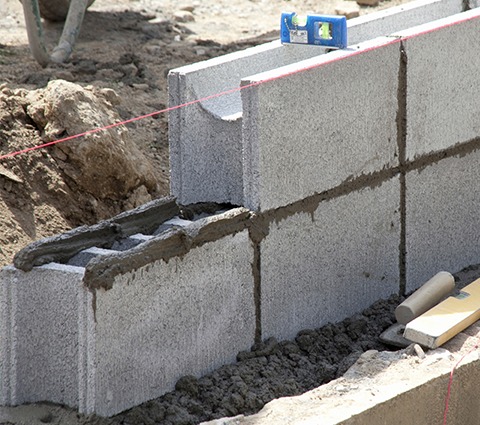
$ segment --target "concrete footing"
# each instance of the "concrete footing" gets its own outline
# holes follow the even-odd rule
[[[279,424],[298,425],[312,424],[333,425],[382,425],[386,424],[407,425],[415,424],[434,425],[445,423],[452,425],[476,425],[480,416],[480,405],[478,401],[478,392],[480,388],[480,363],[478,351],[475,347],[480,336],[480,326],[473,325],[464,332],[460,334],[443,347],[430,351],[422,359],[416,355],[413,347],[397,352],[381,352],[371,351],[364,353],[356,363],[340,378],[297,397],[285,397],[270,402],[256,415],[227,418],[202,423],[201,425],[275,425]],[[449,380],[453,370],[453,379],[450,385]]]

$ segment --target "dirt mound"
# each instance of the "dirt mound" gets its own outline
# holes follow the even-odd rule
[[[124,125],[106,130],[88,134],[78,139],[55,145],[52,154],[60,168],[69,179],[70,186],[77,186],[79,191],[91,194],[96,200],[120,200],[125,199],[124,203],[126,208],[132,208],[152,200],[150,193],[155,194],[158,190],[152,165],[131,139],[129,132]],[[122,121],[114,107],[122,102],[112,89],[97,89],[91,86],[84,88],[79,85],[61,80],[55,80],[48,83],[47,88],[36,90],[27,97],[31,101],[27,108],[27,113],[48,140],[57,140],[61,138],[83,133],[96,128],[104,127]]]
[[[153,171],[153,165],[131,139],[129,132],[124,126],[88,135],[77,140],[6,159],[0,169],[0,209],[3,213],[0,217],[0,265],[11,262],[12,255],[21,247],[34,240],[60,232],[81,224],[93,223],[144,203],[159,195],[159,183]],[[120,100],[113,90],[105,89],[85,88],[59,79],[49,83],[46,88],[31,91],[24,89],[12,90],[5,86],[0,89],[0,153],[5,154],[33,147],[58,138],[76,134],[120,121],[115,106]]]

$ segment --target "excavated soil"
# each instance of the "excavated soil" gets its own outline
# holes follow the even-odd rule
[[[336,5],[352,3],[329,0],[322,2],[322,11],[315,7],[319,2],[305,0],[271,2],[267,0],[224,0],[212,2],[188,1],[121,0],[114,2],[97,0],[87,16],[75,51],[69,63],[42,68],[31,58],[19,0],[2,0],[0,23],[0,156],[165,108],[167,104],[166,76],[169,69],[234,51],[276,38],[279,12],[284,9],[305,12],[333,13]],[[91,134],[76,140],[0,160],[0,266],[11,263],[14,254],[31,241],[84,224],[92,224],[153,199],[168,194],[169,174],[167,132],[167,115],[159,115],[104,132]],[[82,416],[67,408],[42,404],[0,410],[0,422],[6,424],[89,424],[93,425],[192,424],[215,418],[256,412],[267,402],[278,397],[300,394],[343,374],[364,351],[392,349],[378,341],[379,334],[393,323],[393,310],[402,299],[394,297],[376,303],[359,315],[319,329],[301,331],[293,342],[268,340],[239,355],[237,363],[225,366],[201,379],[189,376],[180,379],[175,391],[109,419]],[[480,275],[479,269],[474,267],[457,275],[458,284],[463,286]],[[58,39],[62,25],[49,23],[45,28],[49,47]],[[379,4],[383,8],[398,4],[402,0],[391,0]],[[378,9],[363,7],[362,14]]]

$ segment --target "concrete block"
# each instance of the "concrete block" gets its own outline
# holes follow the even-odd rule
[[[263,72],[324,54],[325,48],[299,45],[282,45],[279,40],[238,52],[172,70],[169,75],[169,106],[176,106],[208,97],[208,99],[171,111],[169,115],[169,131],[171,178],[171,192],[183,204],[207,201],[243,205],[242,150],[242,103],[238,84],[243,77]],[[347,21],[349,44],[355,44],[396,31],[463,11],[463,0],[421,0]],[[230,92],[221,96],[215,96],[225,91]]]
[[[12,405],[47,400],[52,402],[81,408],[87,398],[86,387],[82,384],[87,382],[90,368],[88,350],[91,338],[85,330],[93,324],[93,314],[89,313],[87,306],[91,306],[92,296],[82,285],[83,269],[77,267],[49,264],[34,269],[31,273],[25,273],[10,266],[0,270],[1,299],[0,358],[1,370],[0,397],[1,404]]]
[[[470,140],[480,135],[480,104],[478,100],[480,95],[478,70],[480,66],[480,56],[472,53],[480,51],[480,8],[394,34],[402,37],[408,61],[407,68],[407,140],[406,150],[407,160],[412,160],[423,155],[445,149]]]
[[[399,254],[400,232],[399,216],[400,190],[399,178],[396,177],[375,187],[362,189],[321,203],[311,212],[300,212],[290,217],[271,224],[268,235],[261,244],[261,276],[262,338],[274,336],[279,340],[293,338],[299,330],[319,327],[327,323],[341,320],[364,309],[376,301],[399,291]]]
[[[411,291],[419,287],[439,271],[443,270],[454,272],[470,265],[479,263],[480,217],[478,213],[478,201],[480,197],[480,174],[478,165],[480,160],[480,150],[463,156],[461,155],[445,159],[421,169],[409,172],[406,176],[406,290]]]
[[[248,85],[266,81],[242,91],[244,110],[244,204],[254,211],[263,211],[276,208],[333,188],[359,176],[379,171],[398,164],[397,133],[396,117],[398,108],[397,96],[400,58],[399,44],[388,38],[379,38],[359,45],[359,50],[342,50],[243,79],[241,84]]]
[[[254,343],[255,315],[252,272],[253,248],[248,236],[248,231],[244,231],[198,247],[181,257],[175,257],[167,261],[159,260],[137,270],[116,276],[112,289],[106,291],[102,289],[96,290],[96,341],[95,410],[99,415],[111,415],[172,390],[176,382],[181,376],[190,374],[200,376],[224,364],[233,362],[238,352],[249,348]]]
[[[464,4],[463,0],[421,0],[419,1],[414,1],[373,13],[361,16],[348,22],[348,44],[351,46],[373,38],[389,35],[393,32],[399,31],[462,12],[464,9]]]
[[[139,233],[140,234],[131,235],[130,237],[114,242],[111,248],[112,250],[123,251],[128,250],[136,246],[153,238],[153,235],[146,235]],[[161,227],[162,225],[158,226]]]

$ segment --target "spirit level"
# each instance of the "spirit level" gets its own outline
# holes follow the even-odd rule
[[[347,31],[346,18],[343,16],[317,15],[298,16],[294,11],[293,13],[282,13],[281,18],[281,26],[280,37],[282,43],[302,44],[317,45],[341,49],[347,47]]]

